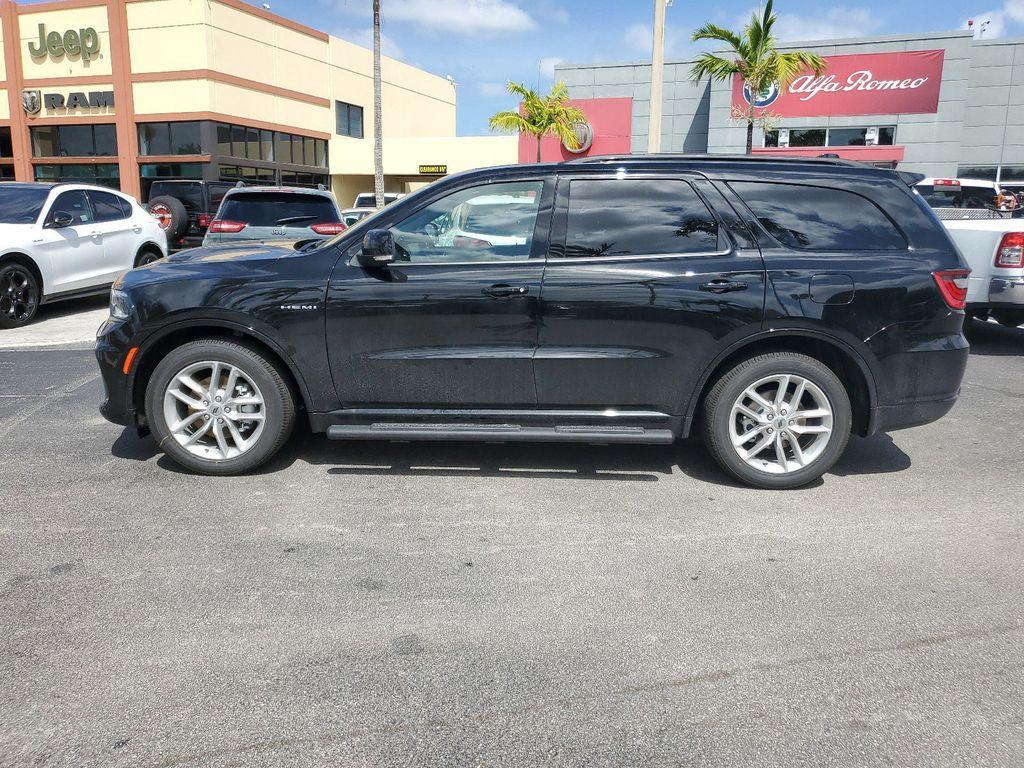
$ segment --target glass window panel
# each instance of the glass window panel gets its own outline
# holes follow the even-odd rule
[[[160,123],[145,123],[138,126],[140,154],[145,156],[158,155],[165,155],[170,153],[170,147],[168,137],[168,123],[158,122]]]
[[[309,165],[315,165],[315,139],[307,137],[304,140],[304,164]]]
[[[170,154],[202,154],[202,145],[200,131],[200,124],[196,122],[176,122],[170,124]]]
[[[291,135],[279,132],[275,134],[275,155],[277,162],[288,164],[292,162],[292,158]]]
[[[792,184],[749,182],[731,182],[732,186],[768,232],[779,241],[792,248],[821,251],[856,251],[905,250],[908,242],[875,204],[860,195],[832,188]]]
[[[95,149],[95,155],[100,156],[117,156],[117,150],[116,127],[111,124],[94,125]]]
[[[866,146],[867,128],[833,128],[828,130],[828,146],[832,147],[853,146]]]
[[[231,145],[231,126],[219,122],[216,127],[217,143],[217,154],[225,156],[231,156],[232,152]]]
[[[249,159],[260,160],[260,149],[259,130],[255,128],[246,128],[247,146],[247,152],[245,156]]]
[[[0,127],[0,157],[13,157],[13,152],[12,141],[10,128],[6,128]]]
[[[896,130],[894,126],[879,127],[879,136],[878,141],[879,145],[885,145],[890,146],[895,144],[895,134]]]
[[[303,142],[302,137],[292,135],[292,163],[298,165],[304,164],[303,159],[304,159],[303,152]]]
[[[260,152],[260,160],[268,162],[274,162],[274,132],[261,129],[260,134],[261,149]]]
[[[718,225],[713,215],[690,184],[681,180],[639,180],[603,179],[599,180],[573,180],[570,185],[565,251],[565,257],[615,257],[641,255],[662,255],[715,252],[718,246]]]
[[[766,131],[764,146],[767,147],[778,147],[779,137],[779,131],[777,130]]]
[[[246,157],[246,131],[243,126],[231,125],[232,147],[231,156],[243,158]]]
[[[85,224],[90,223],[93,219],[92,211],[85,192],[81,190],[72,190],[60,194],[51,206],[46,221],[53,221],[58,214],[65,214],[71,216],[73,220],[73,225]]]
[[[92,125],[64,125],[59,128],[59,144],[61,156],[78,157],[95,155],[95,148]]]
[[[790,129],[790,147],[821,147],[825,146],[826,138],[826,129]]]
[[[327,167],[326,156],[327,143],[323,140],[315,140],[315,164],[319,167]]]
[[[0,179],[7,180],[14,180],[15,176],[14,171],[14,165],[0,165]]]
[[[121,220],[127,218],[130,212],[123,207],[121,198],[110,193],[95,191],[89,191],[88,195],[93,207],[96,222],[104,222]]]
[[[525,181],[477,186],[452,193],[422,208],[391,228],[396,244],[397,260],[402,261],[437,263],[473,261],[521,261],[529,258],[543,185],[542,181]]]
[[[38,157],[55,157],[59,155],[59,150],[57,132],[57,126],[41,126],[30,128],[32,142],[33,156]]]
[[[362,107],[352,106],[349,115],[349,136],[361,139],[364,137],[363,130],[363,111]]]

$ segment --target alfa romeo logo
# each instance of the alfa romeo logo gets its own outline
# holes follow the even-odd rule
[[[567,143],[563,142],[563,147],[568,151],[575,154],[581,154],[586,152],[591,148],[594,138],[593,127],[587,122],[575,125],[572,129],[577,141],[578,146],[575,148],[570,147]]]
[[[762,108],[770,106],[778,99],[781,94],[781,89],[777,83],[772,83],[756,95],[752,94],[751,88],[748,84],[744,84],[743,89],[743,98],[749,104],[757,108]]]
[[[22,91],[22,104],[25,111],[28,116],[35,116],[40,112],[42,103],[41,94],[40,90],[33,90],[27,89]]]

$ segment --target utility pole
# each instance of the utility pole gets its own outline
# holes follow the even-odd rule
[[[666,8],[673,0],[654,0],[654,16],[651,83],[648,140],[648,153],[657,153],[661,151],[662,111],[664,63],[664,47]]]
[[[378,210],[384,207],[384,186],[382,152],[382,98],[381,71],[380,0],[373,0],[373,69],[374,121],[374,179],[375,205]]]

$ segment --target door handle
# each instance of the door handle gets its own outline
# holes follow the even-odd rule
[[[138,234],[142,231],[142,227],[137,224],[132,227],[134,233]]]
[[[711,281],[700,285],[700,290],[716,294],[744,291],[748,289],[747,283],[740,281],[720,280]]]
[[[488,296],[496,298],[519,297],[529,294],[529,286],[519,286],[504,284],[496,284],[484,289],[483,293]]]

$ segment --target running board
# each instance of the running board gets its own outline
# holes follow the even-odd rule
[[[647,429],[643,427],[570,425],[548,427],[507,424],[464,424],[376,423],[368,425],[332,425],[327,430],[327,437],[332,440],[448,441],[537,442],[664,444],[671,444],[676,439],[671,429]]]

